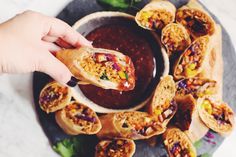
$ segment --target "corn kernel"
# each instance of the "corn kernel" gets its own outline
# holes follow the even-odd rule
[[[186,76],[189,77],[194,77],[197,73],[197,71],[195,70],[189,69],[191,68],[186,68],[185,73]]]
[[[154,110],[154,114],[156,115],[160,115],[162,112],[162,110],[157,108]]]
[[[118,74],[119,75],[121,79],[126,79],[126,76],[124,72],[123,71],[119,71]]]
[[[189,64],[188,68],[191,68],[189,69],[194,70],[196,68],[196,64],[192,63],[190,64]]]
[[[209,95],[213,94],[213,91],[209,90],[211,89],[206,89],[204,93],[207,95]]]
[[[211,104],[208,100],[204,100],[202,104],[202,108],[207,112],[210,114],[212,114],[212,109],[213,111]]]
[[[150,12],[144,11],[146,12],[142,12],[141,17],[145,20],[149,20],[147,19],[151,17],[151,12]]]
[[[203,97],[205,95],[201,92],[199,93],[197,93],[198,98],[199,97]]]

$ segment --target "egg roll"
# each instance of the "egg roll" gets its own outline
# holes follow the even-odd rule
[[[197,106],[198,112],[202,121],[206,124],[205,125],[214,131],[220,134],[225,136],[232,132],[233,129],[235,124],[234,119],[234,113],[232,109],[224,102],[213,99],[215,98],[206,97],[204,98],[199,98],[197,102]]]
[[[111,140],[104,140],[99,142],[96,147],[95,157],[132,157],[135,152],[135,144],[133,140],[125,139],[115,139]]]
[[[158,121],[156,116],[152,116],[145,112],[135,111],[131,112],[125,112],[111,113],[99,117],[100,120],[102,125],[102,129],[97,134],[98,138],[102,139],[106,138],[110,139],[117,138],[125,138],[134,140],[143,139],[147,139],[155,135],[157,135],[162,134],[165,130],[166,127],[164,126]]]
[[[185,134],[185,133],[180,130],[181,129],[175,128],[168,128],[164,134],[163,135],[164,144],[167,151],[170,157],[186,157],[184,156],[191,157],[197,157],[197,155],[196,150],[194,146],[190,140]]]
[[[189,35],[185,27],[180,24],[172,23],[169,24],[163,28],[161,35],[161,40],[163,44],[167,50],[168,55],[170,56],[175,53],[182,52],[191,44],[191,40]]]
[[[39,97],[39,104],[41,109],[47,113],[54,112],[63,108],[69,103],[72,97],[72,92],[70,88],[66,86],[62,85],[55,81],[48,83],[41,91]]]
[[[175,64],[173,70],[173,74],[175,79],[177,80],[187,78],[191,78],[197,76],[201,71],[202,73],[203,68],[212,48],[210,36],[202,36],[204,37],[197,38],[185,51],[179,58]]]
[[[201,120],[198,113],[197,108],[196,101],[194,97],[190,94],[187,95],[174,97],[178,106],[178,109],[172,120],[172,124],[173,124],[176,126],[188,136],[193,143],[199,140],[203,137],[205,136],[205,135],[208,131],[209,130]]]
[[[142,9],[136,14],[135,19],[136,23],[141,27],[145,29],[152,30],[161,30],[165,26],[170,23],[174,22],[175,18],[176,9],[174,5],[170,2],[165,0],[154,0],[149,3]]]
[[[193,77],[195,78],[191,78],[183,79],[177,82],[176,85],[177,90],[176,92],[176,96],[182,97],[183,96],[190,94],[195,98],[206,96],[208,96],[213,95],[217,93],[217,83],[215,80],[211,80],[206,78],[198,77]]]
[[[215,33],[216,25],[213,19],[203,8],[196,0],[190,0],[187,4],[177,10],[176,17],[176,22],[182,24],[188,31],[194,39],[195,39],[202,36],[209,35],[211,36],[212,35]]]
[[[63,109],[56,112],[55,117],[57,123],[66,133],[70,135],[89,134],[95,134],[102,128],[101,123],[98,117],[94,111],[85,105],[75,101],[72,101],[64,108]]]
[[[207,57],[205,62],[204,63],[201,73],[198,74],[198,77],[201,77],[208,78],[217,82],[216,86],[217,90],[217,93],[213,95],[217,100],[221,100],[223,96],[223,72],[224,70],[222,52],[222,33],[221,26],[217,24],[215,33],[212,35],[211,40],[211,46],[212,48],[209,55]]]
[[[170,120],[174,115],[177,110],[177,106],[174,99],[173,99],[175,95],[176,90],[175,83],[172,76],[168,75],[163,77],[162,77],[155,90],[153,96],[151,100],[151,102],[148,107],[148,111],[151,115],[156,116],[157,116],[159,121],[165,125],[167,125]]]
[[[67,66],[75,77],[81,81],[90,84],[106,89],[112,89],[122,91],[128,91],[134,89],[135,85],[135,71],[133,63],[129,57],[121,53],[116,51],[98,48],[82,47],[78,48],[80,49],[64,49],[56,53],[56,57]]]

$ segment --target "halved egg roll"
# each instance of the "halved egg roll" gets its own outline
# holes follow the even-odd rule
[[[177,89],[176,96],[180,96],[181,97],[185,95],[191,94],[192,95],[196,98],[206,96],[212,95],[217,93],[217,83],[215,80],[211,80],[206,78],[196,77],[192,78],[183,79],[176,83]]]
[[[98,143],[96,147],[95,157],[132,157],[135,152],[135,144],[133,140],[125,139],[115,139],[111,140],[104,140]]]
[[[158,118],[158,120],[163,126],[167,126],[168,124],[175,114],[177,110],[177,105],[174,99],[175,93],[176,92],[175,83],[172,76],[171,75],[167,75],[167,76],[162,77],[155,90],[152,98],[149,105],[148,106],[148,113]],[[156,138],[155,136],[153,137],[148,139],[147,141],[151,146],[155,146],[156,144]]]
[[[149,3],[142,9],[136,15],[135,19],[137,24],[142,27],[149,30],[161,30],[165,26],[170,23],[174,22],[175,18],[175,14],[176,10],[175,6],[170,2],[165,0],[154,0]]]
[[[185,134],[185,133],[180,130],[181,129],[175,128],[168,128],[164,134],[163,135],[164,144],[168,153],[170,157],[196,157],[197,155],[196,150],[194,146],[190,140]]]
[[[186,27],[186,28],[189,32],[193,38],[197,38],[201,36],[210,35],[214,34],[215,30],[215,23],[211,16],[207,13],[199,3],[195,0],[190,0],[188,4],[184,6],[177,10],[176,17],[176,22],[181,24]]]
[[[204,63],[210,52],[209,52],[211,49],[210,41],[210,37],[208,36],[202,36],[204,37],[197,38],[185,51],[179,58],[174,67],[173,72],[174,78],[177,80],[184,78],[191,78],[196,76],[202,71]]]
[[[185,49],[191,44],[191,40],[189,35],[185,27],[180,24],[172,23],[169,24],[163,28],[161,36],[161,40],[165,47],[166,47],[168,55],[170,56],[175,53],[178,52],[184,52]]]
[[[78,102],[74,101],[71,101],[65,108],[61,110],[56,112],[55,117],[56,121],[61,128],[68,134],[72,135],[85,134],[95,134],[102,128],[101,123],[98,117],[94,111],[88,107]]]
[[[232,131],[235,124],[234,123],[234,113],[232,109],[225,103],[220,101],[213,100],[212,98],[199,98],[197,102],[198,111],[201,119],[205,124],[208,127],[214,131],[219,133],[223,135],[227,135],[228,134]]]
[[[152,116],[145,112],[134,111],[132,112],[125,112],[113,113],[102,116],[99,117],[102,125],[102,129],[98,132],[97,136],[102,139],[107,138],[111,139],[116,138],[125,138],[135,140],[142,139],[146,139],[151,137],[155,135],[158,135],[164,132],[166,127],[161,124],[157,119],[157,117]]]
[[[176,102],[178,106],[178,109],[174,117],[173,118],[172,123],[183,131],[189,137],[192,142],[195,142],[205,136],[205,135],[208,131],[209,130],[201,120],[198,113],[197,108],[196,101],[191,94],[188,95],[175,97]]]
[[[167,124],[174,115],[177,110],[177,106],[173,98],[174,98],[176,90],[175,83],[172,76],[169,75],[167,76],[162,77],[155,90],[151,102],[148,107],[148,112],[152,115],[157,116],[159,121],[165,125],[167,125]]]
[[[132,90],[135,86],[135,71],[133,63],[129,57],[121,53],[116,51],[97,48],[82,47],[78,49],[64,49],[56,53],[56,57],[66,65],[70,70],[74,76],[83,82],[97,86],[106,89],[113,89],[121,91],[127,91]]]
[[[176,97],[175,99],[178,106],[178,109],[173,119],[174,124],[183,131],[188,130],[192,121],[192,116],[194,111],[196,107],[196,102],[192,95],[186,95],[184,96]]]
[[[39,98],[39,104],[42,110],[43,110],[48,113],[53,112],[54,112],[63,108],[69,103],[72,97],[72,92],[69,87],[64,86],[54,81],[49,83],[41,90]]]
[[[207,57],[202,70],[200,74],[197,76],[207,78],[217,81],[216,87],[217,89],[217,93],[213,96],[215,96],[217,100],[221,100],[223,96],[223,68],[224,70],[223,66],[222,47],[222,35],[221,26],[217,24],[216,31],[211,37],[211,43],[212,48],[209,55]]]

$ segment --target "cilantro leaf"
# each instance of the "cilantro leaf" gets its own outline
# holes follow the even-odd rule
[[[105,71],[100,78],[100,79],[105,80],[109,80],[108,76],[107,75]]]
[[[137,3],[143,1],[141,0],[96,0],[100,3],[111,7],[114,9],[116,8],[119,9],[126,9],[130,7],[132,7]]]
[[[81,145],[79,139],[77,138],[71,138],[69,139],[65,139],[59,142],[55,145],[54,144],[53,149],[63,157],[71,157],[75,156],[78,152],[78,147],[79,149]]]

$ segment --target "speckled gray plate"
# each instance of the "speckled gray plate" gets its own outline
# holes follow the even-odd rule
[[[236,81],[233,80],[236,78],[236,57],[234,48],[228,34],[223,27],[223,49],[224,71],[224,87],[223,89],[224,93],[223,97],[226,102],[230,104],[232,108],[236,111],[236,105],[233,103],[236,102]],[[62,140],[66,138],[71,138],[71,136],[66,135],[58,126],[55,122],[54,115],[50,114],[48,115],[42,111],[39,107],[38,102],[38,98],[40,91],[48,80],[51,79],[46,75],[41,73],[35,72],[33,82],[34,97],[36,110],[38,114],[39,120],[44,130],[50,141],[53,145]],[[94,12],[107,10],[93,0],[75,0],[67,5],[57,17],[65,21],[71,25],[73,25],[76,21],[84,16]],[[200,142],[195,143],[195,147],[197,148],[198,156],[211,156],[218,147],[222,142],[224,138],[217,134],[211,131],[209,131],[206,136],[199,141]],[[168,156],[161,141],[161,139],[157,139],[158,145],[154,147],[148,146],[146,142],[142,141],[136,141],[136,150],[135,157],[163,157]],[[88,157],[93,156],[94,147],[98,141],[95,136],[77,136],[75,137],[81,139],[83,150],[82,156]],[[187,2],[186,0],[171,0],[177,7],[179,7]],[[145,0],[137,6],[141,8],[149,1]],[[136,10],[128,10],[127,12],[131,14],[135,14]],[[214,19],[219,23],[220,23],[218,19],[213,15]]]

